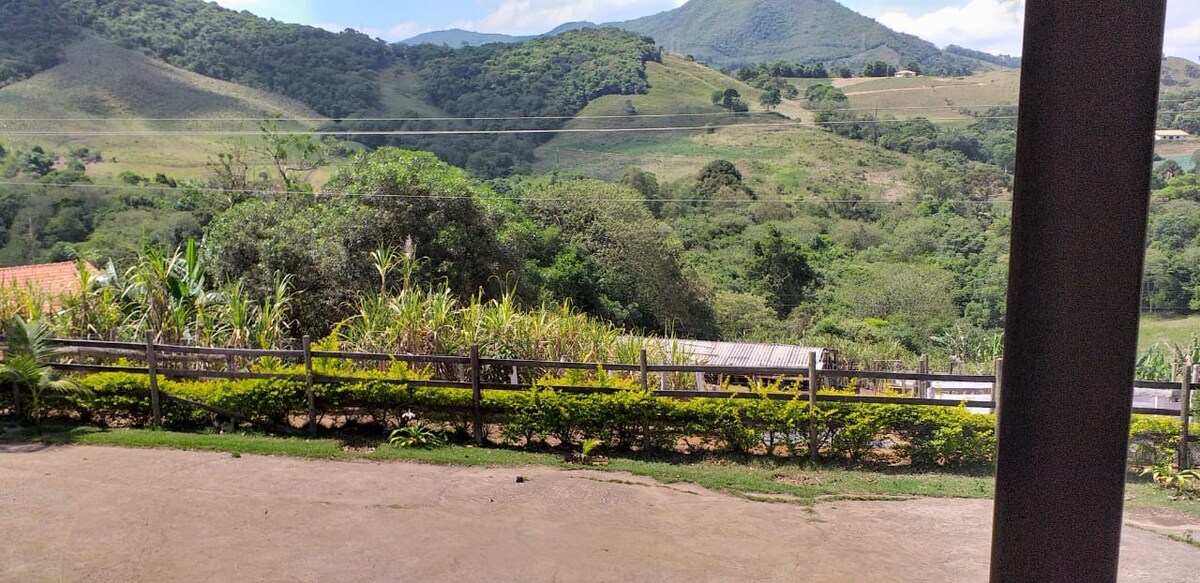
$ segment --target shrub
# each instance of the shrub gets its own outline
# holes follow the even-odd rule
[[[794,456],[806,452],[810,419],[816,423],[818,441],[826,458],[861,462],[875,451],[888,448],[919,466],[967,466],[991,463],[995,452],[994,416],[973,414],[967,408],[821,402],[814,410],[797,391],[793,399],[771,400],[764,394],[788,391],[777,384],[757,387],[763,398],[702,398],[683,400],[654,396],[635,381],[601,371],[571,371],[561,377],[542,377],[530,391],[482,391],[482,406],[491,421],[500,425],[505,438],[516,445],[570,447],[597,439],[607,448],[676,449],[685,437],[711,448],[746,453],[764,445],[769,456],[781,445]],[[362,379],[313,387],[320,411],[365,410],[376,420],[399,418],[401,412],[413,410],[432,423],[451,423],[464,429],[471,424],[471,390],[429,387],[419,383],[427,374],[398,365],[388,372],[357,373]],[[237,412],[254,418],[282,424],[308,410],[303,381],[275,379],[197,382],[160,381],[163,392]],[[78,382],[91,393],[58,397],[52,408],[103,423],[149,424],[150,414],[148,378],[143,375],[108,373],[83,377]],[[1130,430],[1135,465],[1152,465],[1170,459],[1178,442],[1179,422],[1171,418],[1135,416]],[[194,426],[206,422],[211,416],[164,400],[165,423],[175,426]],[[580,395],[555,386],[591,386],[611,388],[612,392]],[[383,377],[412,381],[386,383]]]

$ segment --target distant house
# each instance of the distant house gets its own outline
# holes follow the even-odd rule
[[[0,288],[8,289],[15,288],[29,292],[42,299],[46,309],[54,310],[62,307],[62,297],[80,293],[81,289],[80,274],[80,265],[74,262],[53,263],[0,268]],[[82,267],[94,276],[98,276],[101,271],[85,261]]]
[[[919,76],[919,73],[914,71],[905,69],[896,72],[894,76],[896,78],[913,78]]]
[[[1159,129],[1155,131],[1155,141],[1172,141],[1188,139],[1192,135],[1185,131],[1174,129]]]

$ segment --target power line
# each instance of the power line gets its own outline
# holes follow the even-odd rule
[[[352,130],[276,131],[271,133],[275,135],[341,136],[424,136],[469,135],[537,134],[582,133],[630,133],[690,131],[705,131],[721,128],[761,128],[814,127],[861,124],[907,123],[913,120],[842,120],[819,122],[796,121],[763,123],[738,123],[698,126],[676,126],[633,128],[544,128],[441,130]],[[19,130],[15,131],[0,131],[2,135],[17,136],[117,137],[180,136],[205,137],[236,136],[261,136],[262,131],[216,130],[182,130],[176,131],[150,130],[100,131],[93,130],[63,131]],[[1018,116],[989,116],[972,119],[1016,120]],[[962,121],[962,118],[926,118],[926,121]]]
[[[655,114],[525,116],[494,116],[482,117],[460,116],[408,117],[312,118],[257,117],[253,118],[196,118],[174,117],[151,118],[145,117],[99,117],[87,118],[81,117],[47,118],[0,118],[0,122],[203,122],[261,122],[265,121],[288,122],[330,122],[339,123],[362,122],[473,121],[570,120],[605,119],[666,118],[683,117],[709,117],[739,115],[762,116],[770,112],[736,112],[723,111],[717,112],[669,113]],[[1013,104],[964,104],[960,105],[941,105],[843,108],[836,111],[847,112],[946,110],[955,110],[1012,107],[1018,107]],[[1200,113],[1196,110],[1180,110],[1176,111],[1162,110],[1158,114],[1187,113]],[[1186,103],[1194,100],[1160,100],[1160,103]]]
[[[736,115],[768,115],[768,112],[735,112],[723,111],[717,112],[647,114],[601,115],[521,116],[475,117],[464,116],[452,117],[392,117],[348,118],[274,118],[270,117],[248,118],[125,118],[121,117],[75,118],[0,118],[0,122],[36,121],[41,122],[93,122],[116,121],[128,122],[133,121],[156,122],[261,122],[265,121],[288,122],[333,122],[337,123],[360,122],[419,121],[510,121],[533,120],[619,119],[725,116]],[[950,105],[889,107],[887,111],[900,110],[932,110],[1007,107],[1016,107],[1009,104],[991,104],[989,105]],[[882,108],[846,108],[837,110],[849,112],[874,111]]]
[[[387,198],[418,200],[478,200],[473,195],[422,195],[370,193],[350,193],[331,191],[280,191],[257,189],[236,189],[216,187],[184,186],[173,188],[165,186],[88,184],[84,183],[56,184],[4,181],[0,186],[61,188],[110,190],[151,190],[163,192],[191,191],[242,194],[256,196],[321,196],[351,198]],[[673,198],[669,199],[592,197],[592,199],[607,202],[638,203],[687,203],[706,202],[718,204],[749,204],[766,201],[753,199],[731,200],[704,198]],[[792,200],[769,199],[776,202],[796,202],[806,204],[910,204],[915,201],[876,199],[823,199],[819,198],[805,199],[797,198]],[[518,197],[496,196],[488,198],[512,201],[576,201],[589,200],[586,196],[572,197],[553,197],[531,196]],[[1013,201],[1005,200],[977,201],[955,200],[946,202],[953,204],[994,205],[1011,205]]]

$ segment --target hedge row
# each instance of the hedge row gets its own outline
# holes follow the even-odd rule
[[[886,462],[904,458],[919,466],[962,466],[988,463],[995,451],[994,416],[969,413],[965,408],[867,404],[823,403],[811,410],[806,400],[732,399],[724,398],[681,400],[657,397],[626,380],[602,375],[600,379],[543,379],[539,386],[527,391],[483,391],[483,407],[509,443],[533,447],[575,444],[595,437],[611,448],[708,448],[773,455],[805,455],[809,448],[809,420],[815,421],[822,456],[861,462],[888,451]],[[404,386],[365,378],[358,382],[315,386],[315,393],[320,411],[339,418],[343,409],[352,408],[380,424],[397,423],[401,412],[415,411],[423,420],[468,428],[471,417],[471,391],[421,386],[419,378]],[[226,381],[160,381],[161,390],[170,394],[279,424],[303,417],[307,409],[304,382],[277,379]],[[149,382],[146,375],[110,373],[85,376],[78,381],[92,391],[87,396],[59,397],[51,406],[57,411],[74,414],[87,421],[145,426],[150,420]],[[1179,421],[1168,418],[1136,417],[1132,427],[1136,454],[1158,459],[1178,443]],[[188,427],[211,422],[211,414],[168,402],[164,404],[164,422],[171,427]],[[613,393],[575,394],[547,388],[548,384],[597,384],[621,389]]]

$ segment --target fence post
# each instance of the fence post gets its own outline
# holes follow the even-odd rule
[[[644,348],[640,350],[639,360],[640,380],[642,390],[648,390],[648,375],[647,352]]]
[[[994,435],[999,444],[1000,417],[1001,415],[1001,396],[1003,381],[1003,358],[996,358],[994,361],[994,380],[992,392],[992,398],[994,405],[994,412],[995,424]]]
[[[640,383],[643,391],[647,391],[649,387],[648,382],[648,367],[647,350],[642,348],[639,355]],[[648,451],[650,446],[651,439],[649,418],[649,414],[648,410],[643,410],[643,418],[642,451]]]
[[[314,379],[311,344],[311,337],[305,334],[302,338],[304,364],[305,368],[306,394],[308,409],[308,430],[310,435],[315,434],[317,427],[317,419],[314,386]]]
[[[227,375],[230,380],[234,379],[233,373],[236,372],[236,368],[235,357],[231,352],[226,355],[226,372],[230,374]]]
[[[158,372],[156,349],[154,345],[154,333],[151,331],[146,331],[146,358],[149,377],[149,382],[152,411],[152,423],[155,428],[161,428],[162,421],[161,400],[159,389],[157,376]]]
[[[918,398],[932,398],[928,393],[929,381],[921,380],[916,383],[917,393]],[[929,354],[922,354],[919,359],[918,370],[919,374],[929,374]]]
[[[482,414],[481,375],[479,353],[479,345],[473,344],[470,348],[470,380],[472,388],[472,401],[474,429],[474,437],[477,445],[483,445],[484,441],[483,414]]]
[[[808,381],[809,417],[809,447],[810,461],[817,463],[819,456],[819,445],[817,441],[816,398],[817,392],[819,388],[819,380],[817,376],[817,353],[814,351],[809,353],[808,370]]]
[[[1178,450],[1178,468],[1182,470],[1190,467],[1190,438],[1189,434],[1191,386],[1200,371],[1200,365],[1194,365],[1190,363],[1182,376],[1180,402],[1181,438]]]

